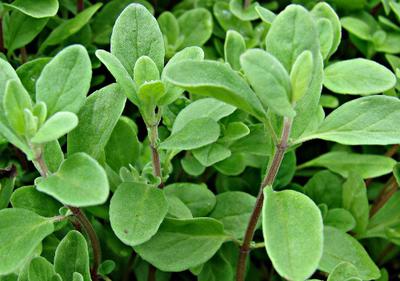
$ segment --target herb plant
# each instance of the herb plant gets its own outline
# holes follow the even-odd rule
[[[288,280],[397,280],[398,269],[400,210],[400,166],[398,162],[400,137],[400,106],[398,81],[400,64],[398,44],[400,27],[391,20],[400,20],[400,5],[394,1],[296,1],[284,5],[276,1],[265,3],[236,0],[132,1],[114,0],[103,3],[99,1],[16,0],[0,2],[1,31],[0,92],[0,281],[195,280],[201,281]]]

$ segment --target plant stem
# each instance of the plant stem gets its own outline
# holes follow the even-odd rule
[[[5,50],[4,43],[3,30],[2,21],[2,17],[0,17],[0,52],[3,52],[4,54]]]
[[[256,226],[261,213],[262,208],[264,199],[263,193],[263,189],[267,186],[272,185],[275,179],[280,167],[285,153],[288,145],[288,141],[290,134],[292,124],[292,120],[285,117],[282,131],[280,140],[274,151],[273,155],[268,167],[266,175],[261,183],[255,206],[252,213],[246,230],[244,238],[243,243],[240,248],[239,259],[238,258],[236,281],[244,281],[246,265],[246,259],[249,253]]]
[[[26,48],[27,47],[22,47],[20,48],[21,60],[22,64],[26,63],[28,60],[28,54]]]
[[[394,176],[392,176],[386,184],[382,189],[382,190],[375,201],[371,208],[370,213],[370,217],[371,217],[378,212],[398,189],[398,185]]]
[[[251,0],[244,0],[243,7],[245,9],[249,7],[251,3]]]
[[[98,281],[97,271],[101,261],[101,249],[99,241],[96,233],[92,225],[84,213],[77,207],[67,206],[71,211],[77,219],[85,231],[89,238],[92,247],[94,259],[93,266],[91,271],[92,273],[92,277],[93,281]],[[49,170],[44,160],[42,150],[33,162],[35,166],[39,172],[42,177],[48,177],[50,174]]]
[[[77,10],[78,13],[82,11],[84,8],[84,1],[82,0],[77,0],[76,4]]]

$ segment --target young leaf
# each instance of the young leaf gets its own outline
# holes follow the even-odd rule
[[[134,71],[134,66],[139,57],[146,55],[154,61],[160,72],[164,65],[164,56],[165,52],[164,47],[163,37],[157,22],[150,12],[143,6],[138,4],[137,4],[131,4],[123,10],[115,23],[111,38],[111,53],[119,59],[130,75],[133,75]]]
[[[12,129],[20,135],[24,135],[26,126],[25,124],[24,111],[26,109],[32,110],[32,103],[31,99],[29,95],[20,82],[16,80],[10,80],[7,84],[3,101],[4,112],[7,119]]]
[[[231,152],[228,148],[223,145],[216,143],[215,143],[196,149],[192,151],[193,155],[203,166],[208,167],[227,158],[231,156]]]
[[[11,208],[13,209],[4,209],[0,211],[0,261],[0,274],[4,275],[15,271],[21,267],[29,256],[33,253],[35,249],[43,239],[54,231],[53,220],[42,217],[31,211],[23,209]]]
[[[274,192],[271,187],[267,187],[264,191],[265,198],[262,215],[263,231],[266,249],[274,267],[280,275],[287,279],[294,280],[303,280],[308,278],[317,269],[323,250],[323,227],[321,214],[318,208],[311,199],[301,193],[290,190],[278,192]]]
[[[302,168],[309,167],[325,167],[347,178],[351,172],[355,172],[364,178],[371,178],[381,176],[390,173],[397,161],[385,156],[366,154],[359,154],[340,151],[335,151],[324,154],[301,165]]]
[[[89,96],[78,114],[79,122],[78,127],[69,134],[67,144],[68,156],[78,152],[84,152],[97,160],[103,152],[109,138],[117,122],[121,115],[125,105],[126,99],[121,88],[116,84],[111,84],[97,91]]]
[[[165,72],[165,76],[168,81],[193,93],[212,97],[237,107],[253,115],[260,120],[265,120],[265,112],[257,97],[242,78],[228,66],[222,63],[213,61],[184,61],[170,66]]]
[[[58,171],[46,178],[37,179],[36,186],[38,190],[55,198],[63,204],[79,207],[99,205],[105,202],[108,197],[109,191],[109,186],[107,177],[105,172],[98,162],[85,153],[77,153],[72,155],[63,161]]]
[[[56,275],[56,273],[52,264],[44,258],[39,256],[31,260],[28,271],[28,275],[29,281],[53,281]]]
[[[351,230],[355,227],[356,223],[355,219],[354,218],[350,212],[345,209],[341,208],[336,208],[332,209],[329,209],[324,220],[324,225],[331,226],[343,231],[343,232],[347,232]]]
[[[165,42],[166,48],[167,46],[166,52],[166,56],[168,57],[173,54],[173,53],[179,42],[180,38],[180,33],[179,24],[177,19],[174,14],[168,11],[163,11],[165,12],[161,13],[157,20],[160,28],[164,36]],[[172,47],[172,50],[168,49]]]
[[[246,44],[244,39],[242,35],[239,33],[233,30],[228,30],[225,41],[224,46],[224,55],[225,61],[229,63],[234,70],[238,71],[241,69],[240,60],[240,56],[245,52],[246,48]]]
[[[240,58],[240,62],[245,74],[251,85],[265,109],[270,108],[273,112],[283,116],[294,117],[295,113],[290,102],[291,96],[292,95],[289,74],[278,60],[268,53],[260,49],[252,49],[245,52]]]
[[[58,170],[59,167],[64,159],[64,152],[63,152],[59,142],[57,140],[46,143],[44,146],[43,155],[43,157],[45,162],[50,172],[54,172]]]
[[[111,226],[114,232],[121,241],[130,246],[135,246],[143,243],[149,240],[152,236],[156,234],[168,210],[168,202],[164,194],[163,190],[157,188],[149,185],[138,183],[131,183],[127,182],[121,184],[117,189],[112,198],[110,204],[110,218]]]
[[[396,82],[396,77],[391,71],[382,65],[370,60],[358,58],[349,60],[341,61],[328,66],[324,71],[324,86],[333,92],[342,94],[365,95],[377,94],[388,90],[394,87]]]
[[[183,37],[183,41],[179,47],[184,48],[190,46],[201,46],[206,43],[212,34],[213,26],[213,21],[211,13],[207,9],[203,8],[195,8],[197,9],[192,9],[182,14],[178,19],[179,28],[180,32]]]
[[[347,209],[352,214],[356,221],[356,225],[353,231],[358,234],[362,234],[366,229],[368,224],[369,218],[369,206],[367,194],[367,189],[364,181],[362,177],[358,174],[350,173],[347,180],[343,185],[342,200],[343,198],[343,208]]]
[[[210,259],[217,251],[221,246],[226,237],[224,233],[222,224],[214,219],[208,218],[196,218],[187,220],[165,219],[161,225],[156,235],[143,244],[134,247],[134,250],[145,260],[162,270],[175,272],[182,271],[201,264]]]
[[[400,101],[398,98],[386,96],[370,96],[360,98],[347,102],[332,112],[322,123],[316,132],[310,135],[296,141],[297,143],[316,138],[332,141],[348,145],[384,145],[400,143],[400,130],[396,123],[400,118]]]
[[[37,144],[46,143],[59,139],[62,136],[73,130],[78,124],[78,117],[74,113],[70,112],[57,112],[46,121],[31,140],[32,142]]]
[[[203,217],[208,215],[213,209],[216,203],[216,198],[214,194],[208,189],[206,185],[202,184],[184,183],[176,183],[167,185],[164,189],[166,195],[169,196],[173,195],[177,197],[184,203],[187,205],[194,217]]]
[[[237,239],[243,238],[245,232],[252,212],[256,201],[256,198],[246,193],[237,191],[235,192],[225,192],[220,194],[216,196],[216,203],[215,207],[209,216],[218,220],[223,223],[225,232],[233,237]]]
[[[20,11],[25,14],[35,18],[43,18],[55,16],[59,8],[59,4],[57,0],[16,0],[10,4],[3,3],[3,5],[9,6],[9,7]]]
[[[146,82],[149,82],[155,80],[159,80],[160,78],[160,74],[156,64],[154,62],[150,57],[146,56],[141,56],[135,63],[133,75],[134,75],[134,80],[137,86],[139,87]]]
[[[45,66],[51,59],[51,58],[46,57],[44,58],[40,58],[34,59],[25,63],[19,67],[17,68],[16,72],[26,90],[28,91],[32,99],[36,98],[35,97],[35,92],[36,82]]]
[[[292,89],[292,102],[297,102],[307,93],[310,83],[312,79],[313,65],[313,59],[311,51],[305,51],[299,55],[293,65],[292,69],[290,73],[290,81]]]
[[[259,18],[259,17],[256,11],[256,8],[260,6],[258,2],[251,3],[248,7],[243,8],[243,1],[239,0],[230,0],[229,3],[229,7],[231,11],[235,16],[244,21],[255,20]]]
[[[220,128],[217,122],[210,118],[206,117],[192,120],[186,126],[180,130],[172,134],[159,145],[160,149],[177,150],[189,150],[201,147],[212,143],[216,141],[220,134]],[[204,130],[205,127],[208,130]]]
[[[363,280],[359,277],[359,274],[357,268],[352,264],[348,262],[342,262],[337,265],[329,275],[327,281],[342,281],[347,280],[355,281],[359,281]]]
[[[55,56],[44,68],[36,84],[36,101],[42,101],[46,103],[48,111],[48,115],[50,116],[59,111],[70,111],[76,114],[84,103],[86,95],[89,89],[92,72],[90,59],[86,50],[83,46],[77,45],[73,45],[64,49]]]
[[[324,244],[323,255],[319,264],[319,269],[329,273],[333,271],[337,265],[343,262],[348,262],[356,267],[362,280],[370,280],[379,278],[380,274],[378,267],[374,263],[368,255],[368,254],[359,242],[351,236],[333,227],[327,226],[324,229]]]
[[[185,219],[189,219],[193,218],[193,216],[190,210],[181,199],[174,195],[169,195],[166,197],[168,201],[168,212],[166,216],[168,218]]]
[[[61,276],[63,281],[75,281],[74,273],[76,272],[81,274],[85,278],[81,280],[87,281],[91,280],[90,276],[89,265],[89,259],[88,246],[84,236],[77,231],[72,230],[64,237],[58,246],[55,253],[54,262],[55,271]]]

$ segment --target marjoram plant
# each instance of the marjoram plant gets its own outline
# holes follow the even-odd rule
[[[14,167],[1,170],[0,209],[0,280],[37,281],[67,281],[126,280],[134,266],[138,280],[187,280],[175,273],[189,270],[199,281],[213,281],[267,280],[252,274],[249,255],[252,250],[266,249],[256,253],[266,255],[277,275],[284,280],[298,281],[327,277],[328,281],[361,280],[387,280],[363,244],[366,239],[385,239],[399,246],[400,194],[393,191],[383,202],[370,209],[365,180],[393,173],[392,185],[398,185],[400,168],[391,157],[352,151],[351,146],[375,147],[400,144],[400,101],[394,90],[398,79],[388,68],[370,59],[358,58],[339,60],[335,54],[342,40],[341,21],[330,4],[320,2],[309,9],[292,3],[277,14],[255,2],[243,9],[241,1],[216,1],[212,11],[221,26],[213,28],[213,17],[206,4],[184,13],[164,12],[156,19],[146,5],[125,3],[110,32],[96,40],[110,42],[110,51],[99,49],[90,52],[81,44],[73,44],[56,50],[51,58],[33,60],[16,69],[6,60],[0,58],[0,134],[32,162],[38,173],[31,177],[31,183],[14,189],[16,172]],[[222,27],[237,24],[245,29],[251,20],[258,20],[264,30],[251,38],[230,27],[221,46],[224,59],[214,59],[203,45]],[[297,166],[297,173],[313,171],[311,179],[301,184],[292,182],[296,169],[296,154],[307,142],[332,144],[336,148]],[[115,82],[88,93],[92,88],[92,61],[98,61],[110,72],[106,74]],[[321,103],[323,91],[339,96],[342,104],[326,114]],[[40,52],[65,40],[62,30],[42,41]],[[101,5],[96,4],[78,14],[86,23]],[[17,0],[5,7],[25,13],[23,1]],[[223,17],[228,6],[237,17],[234,23]],[[216,177],[217,192],[206,186],[211,177]],[[237,178],[246,168],[251,170],[245,178]],[[63,29],[77,25],[77,20],[64,25]],[[238,187],[238,182],[248,186],[248,192]],[[143,124],[146,137],[141,137],[141,127],[136,124]],[[314,174],[316,166],[327,168]],[[31,76],[38,71],[32,87]],[[261,182],[260,187],[249,186],[255,182]],[[182,172],[190,175],[181,181]],[[122,268],[129,270],[124,278]],[[208,178],[203,171],[212,171]]]

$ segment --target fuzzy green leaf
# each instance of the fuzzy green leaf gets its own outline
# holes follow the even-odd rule
[[[239,33],[233,30],[229,30],[226,35],[226,37],[224,45],[224,55],[225,61],[229,63],[234,70],[238,71],[241,69],[240,60],[240,56],[245,52],[246,48],[246,44],[244,39],[242,35]]]
[[[42,18],[55,16],[59,8],[59,4],[57,0],[16,0],[10,4],[3,3],[12,8],[20,11],[25,14],[35,18]]]
[[[190,46],[201,46],[208,41],[212,34],[213,26],[213,21],[211,13],[207,9],[203,8],[195,8],[197,9],[192,9],[184,13],[178,18],[178,22],[181,35],[183,36],[183,40],[179,48],[184,48]]]
[[[58,277],[54,269],[54,266],[48,261],[45,258],[41,257],[35,257],[30,263],[28,271],[28,275],[29,281],[52,281],[57,280]]]

